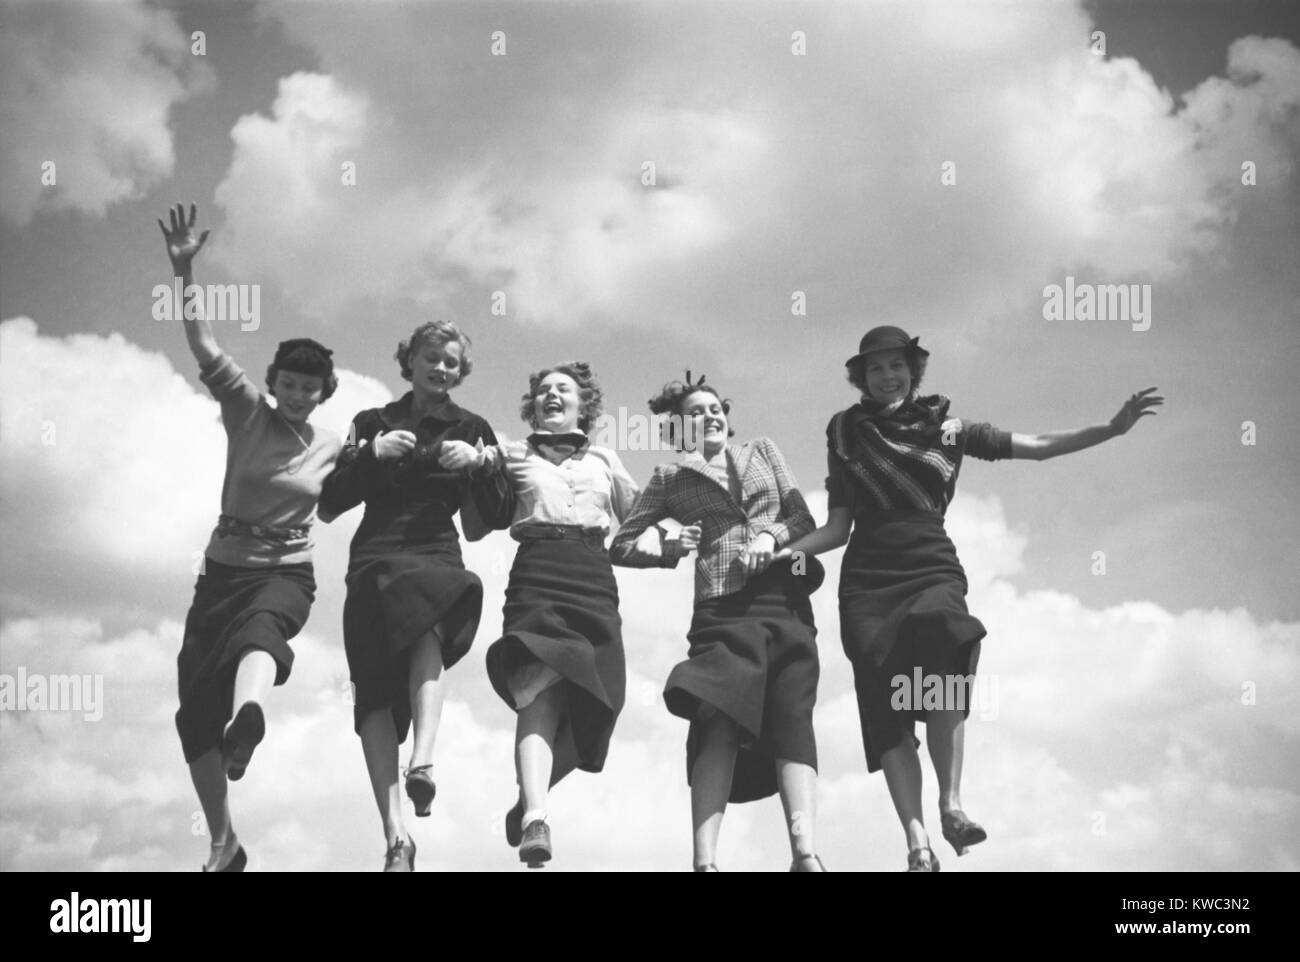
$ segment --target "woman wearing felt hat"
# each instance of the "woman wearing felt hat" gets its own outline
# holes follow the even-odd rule
[[[781,794],[792,853],[791,872],[826,871],[814,847],[817,757],[813,718],[819,663],[810,597],[825,575],[821,565],[773,561],[776,550],[814,529],[814,522],[795,479],[776,445],[767,437],[740,444],[728,444],[730,404],[702,377],[692,384],[688,371],[686,382],[672,381],[650,403],[653,413],[667,416],[668,439],[684,454],[681,462],[659,466],[610,548],[616,564],[638,567],[671,567],[697,549],[694,611],[688,635],[689,655],[670,673],[663,696],[670,712],[689,722],[686,765],[691,794],[695,872],[718,871],[715,852],[727,803],[747,802]],[[660,523],[671,517],[685,526],[671,539]]]
[[[433,754],[445,693],[446,673],[469,651],[478,627],[483,595],[480,578],[464,568],[454,517],[459,511],[466,539],[479,540],[497,525],[494,515],[509,511],[508,491],[473,472],[477,452],[497,439],[485,419],[453,403],[449,393],[472,372],[471,340],[451,321],[425,322],[399,344],[394,358],[412,389],[390,405],[357,413],[335,470],[324,482],[320,505],[322,518],[327,521],[363,503],[366,510],[351,543],[344,614],[344,642],[353,689],[355,730],[359,736],[386,840],[385,872],[413,872],[416,848],[404,825],[399,777],[399,747],[414,724],[414,739],[403,785],[418,817],[429,816],[434,798]]]
[[[940,871],[922,818],[921,773],[914,723],[926,723],[928,751],[939,781],[942,834],[960,856],[987,833],[963,813],[960,787],[967,702],[920,710],[912,700],[899,700],[894,679],[937,676],[945,679],[944,691],[955,691],[947,679],[971,679],[976,669],[985,626],[966,609],[966,577],[942,523],[965,455],[991,461],[1012,458],[1042,460],[1088,448],[1122,434],[1164,401],[1150,388],[1133,395],[1107,424],[1043,434],[1008,433],[988,424],[950,418],[948,397],[918,394],[929,353],[902,329],[886,325],[869,331],[846,366],[848,379],[862,400],[832,418],[828,426],[828,524],[789,545],[787,552],[819,553],[849,544],[840,569],[841,642],[853,665],[863,740],[869,771],[882,770],[908,842],[908,871]]]
[[[271,688],[288,680],[294,656],[288,643],[306,622],[315,592],[309,533],[324,478],[331,471],[342,445],[336,434],[308,422],[312,411],[338,387],[329,350],[310,338],[282,341],[267,372],[266,385],[274,406],[219,345],[198,297],[191,299],[183,316],[189,346],[200,366],[200,378],[219,403],[228,442],[221,515],[207,547],[178,658],[179,702],[175,723],[212,840],[205,871],[242,872],[248,859],[232,828],[226,782],[241,779],[266,729],[263,705]],[[196,207],[177,206],[170,214],[170,229],[159,220],[174,272],[187,290],[193,281],[192,261],[209,234],[195,235]]]
[[[576,769],[594,773],[603,770],[613,730],[625,699],[625,664],[617,588],[605,542],[611,528],[628,515],[639,489],[613,450],[591,444],[586,433],[601,414],[602,391],[588,363],[572,360],[532,373],[519,412],[533,430],[527,439],[488,450],[480,460],[511,485],[516,501],[509,532],[519,543],[506,591],[502,636],[487,651],[487,670],[494,690],[516,714],[515,760],[519,797],[505,818],[506,840],[530,868],[538,868],[553,857],[547,808],[549,789]]]

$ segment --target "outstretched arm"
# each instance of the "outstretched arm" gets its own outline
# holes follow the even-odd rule
[[[1164,397],[1152,394],[1158,389],[1151,387],[1131,396],[1109,423],[1082,428],[1037,434],[1012,433],[1011,437],[1012,457],[1018,459],[1044,460],[1088,448],[1128,432],[1141,417],[1158,413],[1152,409],[1163,404]]]
[[[185,304],[181,314],[190,348],[201,368],[210,366],[222,355],[210,323],[205,315],[203,297],[190,297],[188,289],[193,283],[192,260],[202,247],[210,232],[206,229],[196,238],[193,230],[197,215],[196,205],[191,203],[188,221],[183,206],[178,203],[174,209],[169,210],[170,230],[159,218],[158,223],[164,237],[174,276],[181,279]]]

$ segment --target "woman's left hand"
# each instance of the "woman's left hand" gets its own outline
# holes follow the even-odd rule
[[[1156,391],[1157,387],[1151,387],[1131,396],[1118,413],[1111,419],[1110,426],[1113,435],[1118,436],[1124,434],[1143,416],[1157,414],[1152,408],[1163,404],[1164,398],[1158,395],[1152,396],[1152,392]]]
[[[775,549],[775,539],[769,532],[763,532],[758,535],[747,544],[741,556],[749,574],[756,574],[765,570],[772,562]]]
[[[443,441],[438,461],[440,466],[447,470],[458,471],[480,466],[484,457],[481,444],[476,448],[463,441],[455,440]]]

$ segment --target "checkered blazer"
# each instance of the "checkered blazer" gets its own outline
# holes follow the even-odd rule
[[[702,532],[696,567],[696,601],[728,595],[742,589],[749,576],[740,558],[742,550],[757,535],[770,532],[778,549],[814,530],[816,526],[795,479],[774,442],[761,438],[740,445],[730,444],[726,449],[729,469],[740,479],[741,499],[739,505],[728,489],[707,473],[701,461],[688,460],[656,467],[652,479],[640,494],[609,547],[612,563],[632,567],[675,567],[684,554],[677,539],[665,537],[661,528],[659,556],[638,550],[635,543],[645,530],[670,517],[684,525],[701,524]]]

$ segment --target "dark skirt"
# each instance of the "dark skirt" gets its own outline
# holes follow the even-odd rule
[[[411,723],[409,672],[411,646],[434,628],[440,630],[443,667],[448,671],[470,650],[481,615],[483,591],[479,577],[464,568],[457,532],[452,528],[423,543],[385,549],[368,543],[363,551],[354,547],[346,580],[348,590],[343,613],[345,649],[354,691],[354,727],[359,734],[363,719],[375,710],[391,709],[399,742],[404,742]]]
[[[308,618],[316,587],[311,562],[254,568],[231,566],[205,558],[185,625],[183,643],[177,660],[179,705],[175,720],[187,764],[221,743],[225,726],[232,718],[234,682],[239,662],[245,652],[255,649],[267,651],[277,663],[275,685],[282,685],[290,676],[294,655],[287,642],[298,634]]]
[[[778,563],[751,581],[739,592],[697,603],[688,636],[689,656],[672,670],[663,695],[670,712],[691,722],[687,743],[687,778],[689,784],[699,748],[701,707],[707,705],[731,718],[741,730],[741,744],[734,770],[729,801],[740,803],[768,797],[778,792],[775,764],[778,758],[818,767],[813,716],[819,672],[816,632],[806,578],[792,574],[790,565]]]
[[[926,720],[920,693],[912,691],[916,677],[941,679],[944,691],[953,691],[958,678],[973,678],[986,627],[968,611],[965,601],[967,582],[954,547],[944,528],[942,514],[922,511],[890,511],[855,519],[853,534],[841,564],[840,617],[843,647],[853,666],[864,747],[869,771],[881,769],[881,757],[907,736],[915,740],[914,722]],[[943,707],[962,707],[969,714],[969,697],[960,704]]]
[[[531,540],[520,543],[510,575],[503,614],[503,636],[487,650],[487,671],[494,690],[513,710],[518,711],[510,682],[514,674],[538,661],[559,675],[566,690],[567,714],[565,721],[578,758],[578,768],[590,772],[602,771],[616,720],[624,705],[626,676],[617,587],[606,547],[577,540]]]

